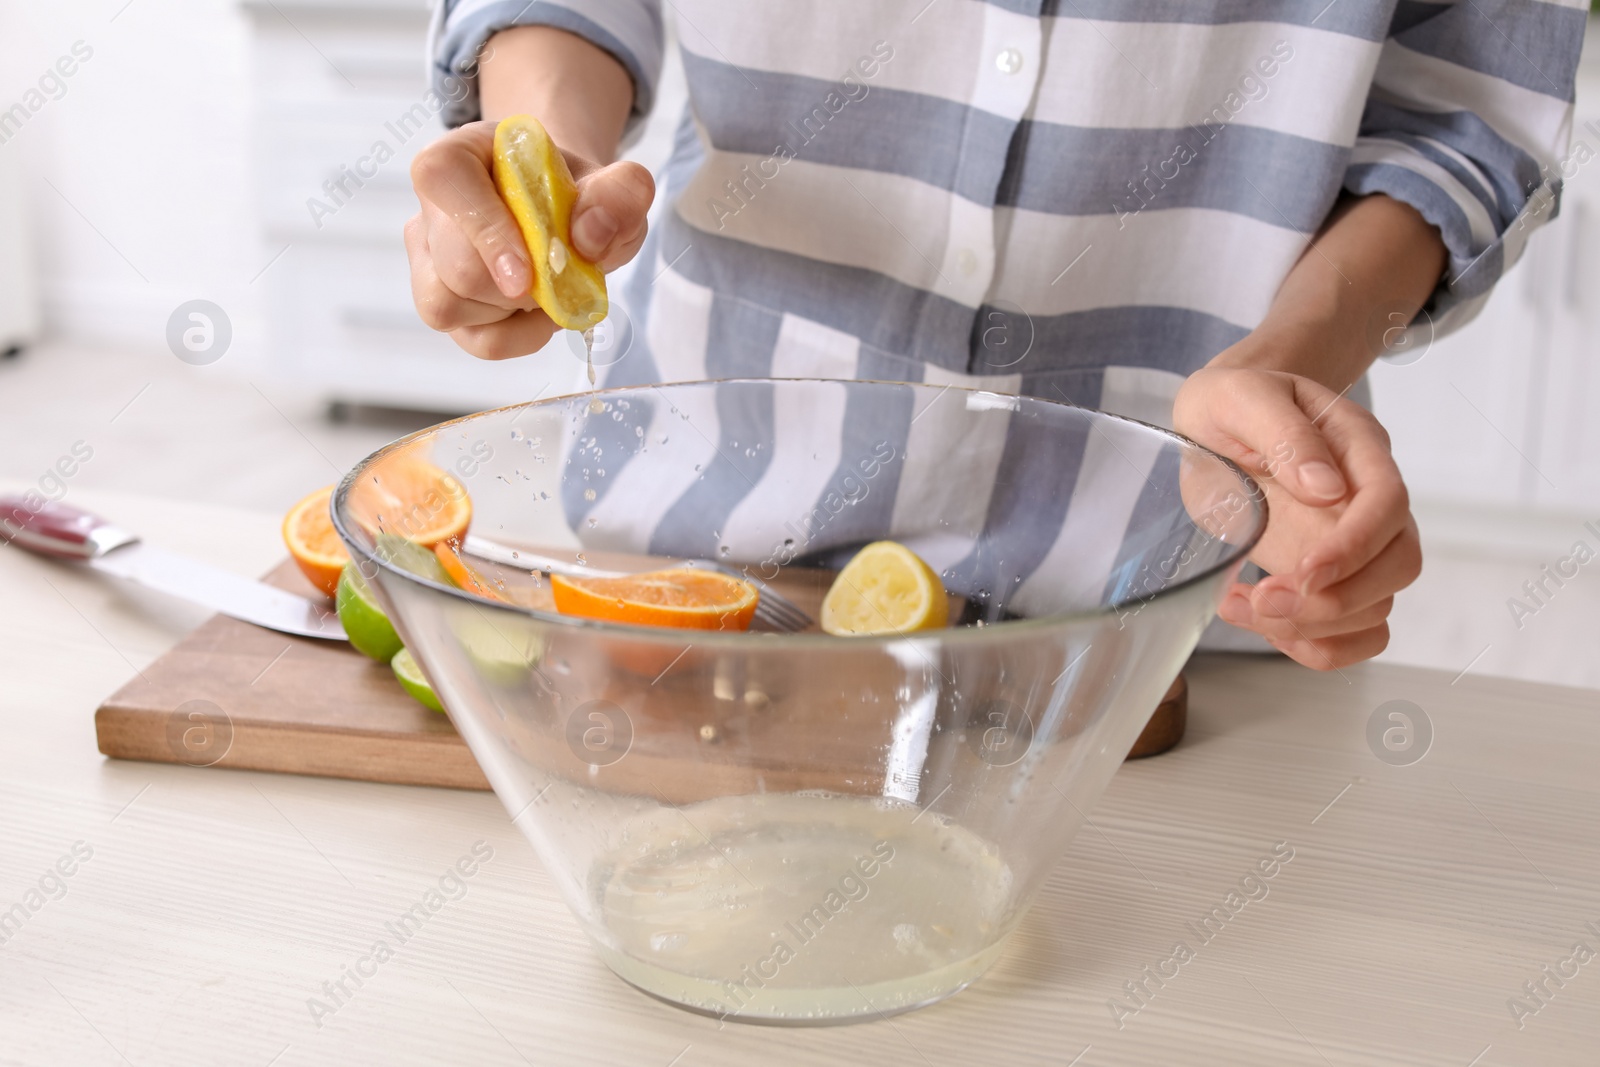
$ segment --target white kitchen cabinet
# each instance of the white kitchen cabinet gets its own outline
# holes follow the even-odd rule
[[[16,151],[0,151],[0,233],[5,236],[0,241],[0,358],[12,356],[37,337],[40,324],[39,303],[36,282],[37,267],[33,260],[33,246],[30,236],[21,165]]]
[[[1600,260],[1595,256],[1600,239],[1600,137],[1580,123],[1575,135],[1597,151],[1597,157],[1567,186],[1559,228],[1542,263],[1559,267],[1540,292],[1550,332],[1547,361],[1536,381],[1531,410],[1530,457],[1544,475],[1533,483],[1533,501],[1541,507],[1600,519],[1600,366]],[[1597,94],[1579,113],[1600,127],[1600,98]]]
[[[402,123],[427,93],[425,40],[430,5],[425,0],[248,0],[243,4],[252,24],[255,201],[267,257],[280,256],[261,275],[272,374],[336,403],[376,404],[432,411],[471,411],[579,389],[584,386],[583,367],[560,336],[542,352],[520,360],[490,363],[475,359],[421,322],[413,308],[401,228],[418,207],[409,182],[409,164],[416,152],[444,131],[435,117],[418,130]],[[394,154],[358,187],[346,178],[346,193],[335,199],[323,185],[352,171],[380,141]],[[307,205],[314,198],[334,211],[319,217]]]

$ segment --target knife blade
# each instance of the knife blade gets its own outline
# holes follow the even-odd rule
[[[306,598],[228,572],[205,563],[137,541],[86,561],[88,566],[153,590],[199,603],[218,612],[274,630],[309,637],[343,640],[347,638],[336,614]]]
[[[73,561],[164,594],[186,599],[232,617],[285,633],[330,640],[347,640],[336,613],[306,598],[144,543],[135,536],[83,511],[57,503],[27,501],[25,497],[0,497],[0,538],[40,554]]]

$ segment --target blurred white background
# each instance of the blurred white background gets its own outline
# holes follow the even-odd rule
[[[0,11],[0,102],[12,106],[80,40],[93,54],[67,82],[63,96],[49,101],[3,144],[6,168],[20,164],[26,175],[22,220],[31,232],[47,323],[52,333],[135,343],[163,325],[168,312],[201,282],[219,303],[236,304],[258,333],[259,311],[245,312],[260,245],[250,169],[250,111],[249,22],[237,4],[185,0],[137,1],[118,13],[124,1],[62,5],[6,3]],[[6,241],[14,238],[8,210]]]
[[[421,326],[412,312],[398,227],[415,208],[405,169],[410,156],[438,127],[401,139],[393,122],[424,98],[424,0],[97,0],[77,4],[0,5],[0,110],[0,188],[0,346],[25,345],[21,355],[0,362],[0,485],[23,488],[80,441],[94,450],[68,487],[212,502],[275,514],[382,443],[445,412],[466,411],[579,387],[582,365],[563,343],[511,364],[479,364]],[[1542,574],[1581,541],[1600,551],[1600,299],[1600,161],[1572,162],[1561,216],[1541,233],[1476,324],[1430,347],[1424,338],[1372,375],[1376,409],[1391,431],[1414,497],[1428,553],[1427,572],[1397,605],[1389,660],[1600,688],[1600,559],[1556,586]],[[174,359],[166,334],[174,310],[195,299],[220,307],[233,333],[223,358],[200,367]],[[381,139],[401,150],[318,227],[305,203]],[[1588,49],[1573,136],[1600,157],[1600,65]],[[635,158],[659,164],[682,100],[675,70]],[[1543,579],[1546,587],[1535,614],[1514,619],[1509,602]]]

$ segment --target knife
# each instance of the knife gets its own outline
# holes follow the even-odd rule
[[[0,496],[0,540],[42,555],[74,561],[165,594],[193,601],[226,615],[270,629],[312,638],[347,640],[336,614],[308,599],[142,542],[137,536],[87,512],[63,504],[13,496]]]

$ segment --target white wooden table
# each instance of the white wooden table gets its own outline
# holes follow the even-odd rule
[[[110,761],[94,750],[93,707],[200,617],[0,547],[0,916],[42,884],[38,909],[0,945],[0,1063],[78,1065],[388,1063],[517,1064],[975,1064],[1551,1065],[1600,1063],[1600,960],[1565,963],[1577,943],[1600,947],[1600,693],[1388,667],[1321,675],[1283,663],[1217,658],[1191,664],[1191,729],[1179,750],[1123,768],[991,974],[941,1005],[891,1020],[809,1031],[724,1024],[673,1009],[626,988],[594,958],[533,854],[492,795]],[[167,545],[252,574],[280,557],[274,517],[75,490],[71,499]],[[480,841],[494,853],[447,905],[318,1026],[308,1007],[413,903]],[[1381,763],[1364,737],[1371,711],[1392,698],[1424,708],[1436,735],[1425,757],[1408,767]],[[1205,944],[1191,929],[1282,841],[1295,856]],[[1123,983],[1145,979],[1144,966],[1176,972],[1134,1013]],[[1187,963],[1164,963],[1179,940],[1193,951]],[[1527,982],[1544,982],[1549,998],[1530,999]],[[1559,988],[1540,967],[1568,971]]]

